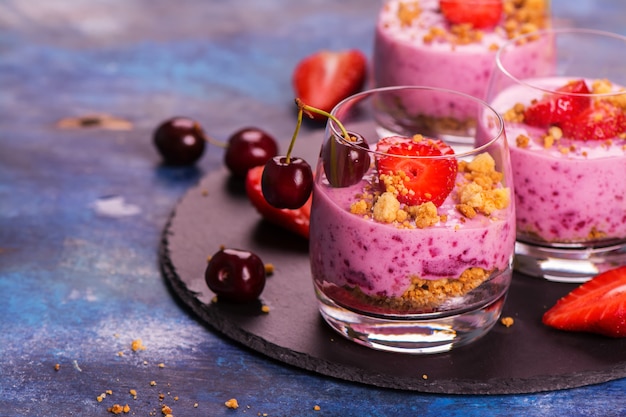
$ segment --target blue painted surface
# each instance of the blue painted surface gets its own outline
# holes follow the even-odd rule
[[[195,169],[162,168],[150,141],[153,128],[165,118],[181,113],[199,119],[210,134],[221,140],[243,125],[253,124],[270,130],[286,144],[294,125],[290,76],[297,59],[319,49],[357,47],[369,54],[379,0],[360,0],[295,2],[284,0],[185,1],[125,0],[60,0],[41,2],[2,0],[0,4],[0,270],[1,318],[0,416],[85,416],[110,415],[106,409],[115,403],[131,405],[131,415],[160,415],[162,403],[171,406],[174,416],[258,415],[375,416],[398,415],[441,416],[614,416],[626,414],[626,379],[579,389],[518,396],[441,396],[379,389],[326,378],[278,363],[238,346],[199,323],[170,293],[158,270],[157,249],[161,232],[175,204],[203,175],[221,165],[222,150],[212,146]],[[582,1],[553,0],[553,10],[561,24],[599,28],[626,34],[626,5],[622,0]],[[133,122],[132,131],[91,129],[61,130],[53,126],[58,119],[104,112]],[[236,397],[241,405],[237,411],[225,408],[224,401]],[[141,337],[146,349],[133,353],[130,342]],[[114,391],[100,403],[95,399],[106,390]],[[137,399],[130,397],[129,389],[137,390]]]

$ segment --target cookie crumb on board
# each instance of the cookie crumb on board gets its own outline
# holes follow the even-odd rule
[[[509,327],[510,327],[514,324],[514,320],[512,317],[508,317],[508,316],[506,317],[502,317],[500,320],[501,324],[508,328]]]

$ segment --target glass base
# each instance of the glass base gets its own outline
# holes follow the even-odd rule
[[[470,343],[485,335],[492,328],[499,318],[506,298],[506,289],[490,302],[475,309],[454,314],[448,313],[435,313],[420,315],[416,315],[406,318],[379,316],[371,316],[345,309],[326,297],[323,293],[317,291],[320,313],[325,320],[332,328],[345,337],[357,343],[377,350],[415,354],[429,354],[445,352],[457,347]]]
[[[544,278],[551,281],[569,283],[582,283],[607,270],[626,264],[626,242],[604,246],[594,246],[576,245],[555,247],[535,245],[517,241],[515,249],[514,269],[519,272],[534,277]]]

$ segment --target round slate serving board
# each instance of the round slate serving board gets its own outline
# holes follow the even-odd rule
[[[515,274],[503,314],[515,318],[515,324],[508,328],[498,323],[483,339],[450,352],[431,355],[415,355],[381,352],[358,345],[337,334],[327,326],[318,313],[309,269],[307,240],[263,221],[248,201],[242,183],[233,180],[224,169],[207,176],[179,202],[164,232],[160,253],[161,269],[176,295],[197,314],[200,319],[218,331],[252,349],[284,363],[332,377],[383,387],[433,393],[462,394],[500,394],[527,393],[576,387],[626,377],[626,339],[612,339],[600,336],[556,331],[541,324],[541,315],[559,298],[575,287],[571,284],[559,284]],[[203,281],[207,257],[217,251],[220,246],[252,250],[266,262],[274,264],[276,272],[269,277],[260,302],[245,306],[211,302],[214,296]],[[262,303],[270,307],[269,314],[261,311]]]

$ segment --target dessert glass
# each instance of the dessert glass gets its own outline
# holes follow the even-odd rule
[[[415,86],[397,86],[366,91],[348,98],[337,105],[331,113],[350,131],[362,135],[368,143],[366,149],[344,139],[339,125],[331,119],[327,123],[324,142],[316,168],[311,212],[310,245],[311,270],[321,315],[331,327],[347,338],[366,346],[381,350],[412,353],[433,353],[446,351],[473,341],[486,334],[499,318],[511,280],[515,237],[514,201],[508,147],[500,115],[479,99],[449,90]],[[452,174],[453,189],[438,208],[432,203],[415,204],[401,203],[391,188],[384,186],[377,167],[380,158],[397,158],[410,165],[430,164],[446,160],[459,170]],[[440,140],[454,150],[454,155],[404,157],[392,154],[391,149],[376,149],[379,139],[392,136],[413,137],[417,140],[427,138]],[[439,100],[456,102],[491,121],[493,130],[477,132],[472,126],[462,130],[454,121],[458,115],[455,107],[441,108],[433,105],[431,113],[423,113],[424,104]],[[360,153],[356,164],[346,164],[348,152]],[[419,114],[411,118],[413,105],[420,108]],[[433,181],[450,172],[431,175]],[[423,123],[435,119],[444,123]]]
[[[386,0],[379,11],[374,41],[373,62],[374,79],[376,87],[407,85],[424,85],[451,89],[484,99],[497,49],[516,35],[550,27],[550,0],[527,0],[505,1],[500,20],[496,25],[475,29],[467,24],[451,24],[441,11],[440,0],[420,0],[416,1]],[[545,46],[538,42],[530,42],[519,46],[510,52],[520,62],[534,63],[537,55]],[[471,8],[483,7],[491,0],[463,0],[464,6]],[[470,118],[473,108],[464,112],[459,108],[460,120]],[[492,0],[501,4],[502,0]]]
[[[626,84],[626,37],[596,30],[563,28],[543,31],[515,39],[501,48],[496,57],[496,68],[491,79],[487,100],[503,116],[510,141],[510,150],[514,176],[517,217],[517,236],[515,268],[525,274],[561,282],[583,282],[605,270],[626,262],[626,131],[626,94],[623,89]],[[510,53],[519,44],[538,41],[551,46],[539,52],[541,65],[523,65],[510,60]],[[547,96],[557,99],[553,113],[564,112],[538,127],[537,118],[527,112],[533,101]],[[574,79],[585,83],[589,91],[570,93],[555,91]],[[589,117],[589,111],[580,109],[595,109],[610,105],[611,115],[600,113],[599,117]]]

